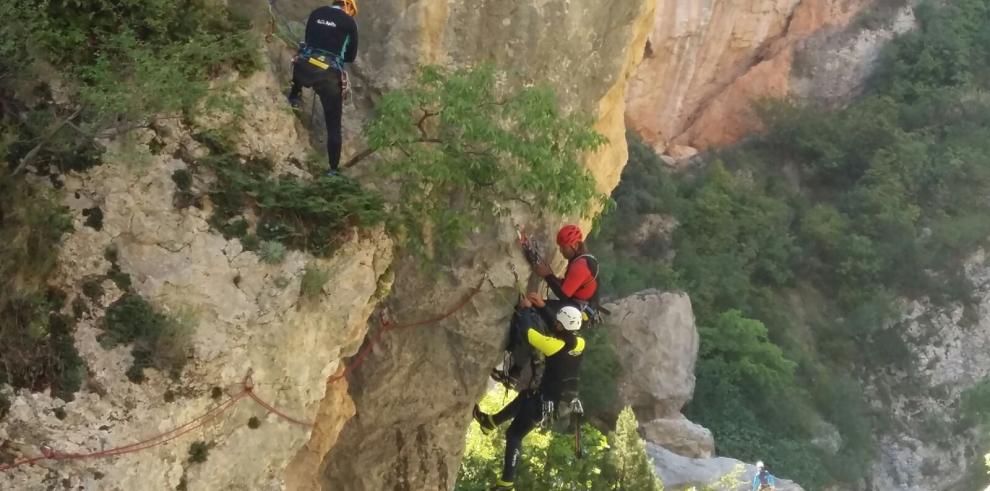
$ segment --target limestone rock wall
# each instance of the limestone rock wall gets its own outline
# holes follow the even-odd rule
[[[790,95],[825,103],[840,101],[860,90],[881,47],[895,33],[914,27],[909,8],[878,8],[869,14],[877,19],[873,22],[861,21],[860,13],[880,2],[869,0],[763,0],[751,2],[710,1],[667,1],[657,9],[644,60],[630,85],[627,116],[628,125],[659,153],[666,153],[678,159],[692,156],[696,150],[731,143],[760,128],[752,105],[765,98],[778,98]]]
[[[751,491],[756,470],[754,466],[737,460],[725,457],[707,458],[694,458],[682,456],[656,445],[647,442],[647,452],[654,464],[654,468],[664,484],[664,489],[674,491],[689,491],[695,489],[703,489],[715,491]],[[776,476],[776,491],[804,491],[800,485]],[[769,469],[772,474],[775,469]]]
[[[528,271],[515,244],[513,222],[531,226],[531,231],[544,237],[560,223],[558,218],[539,223],[524,209],[490,229],[480,230],[461,258],[448,258],[454,265],[436,275],[424,275],[412,260],[396,265],[396,283],[388,306],[408,321],[428,318],[452,306],[480,283],[483,290],[450,318],[436,325],[390,333],[376,352],[373,364],[362,369],[351,388],[357,415],[344,428],[340,441],[325,458],[324,489],[374,489],[419,490],[452,488],[458,467],[471,406],[481,396],[489,370],[495,364],[517,289],[527,279],[519,276]],[[585,162],[603,191],[610,191],[617,183],[626,158],[624,115],[626,82],[641,57],[654,6],[654,0],[620,0],[611,2],[548,0],[535,2],[434,0],[406,1],[368,0],[361,3],[362,48],[353,71],[372,95],[408,81],[419,63],[466,65],[489,62],[505,70],[508,84],[550,83],[567,109],[588,113],[611,142]],[[297,2],[303,12],[312,5],[308,2]]]
[[[885,370],[872,372],[869,380],[870,400],[874,406],[896,430],[878,436],[880,451],[872,472],[872,489],[896,489],[908,491],[935,489],[964,489],[963,482],[969,472],[979,472],[983,465],[983,438],[978,428],[965,429],[970,425],[960,423],[960,398],[966,390],[990,377],[990,254],[984,250],[967,259],[966,273],[973,286],[974,303],[968,308],[962,305],[940,306],[924,299],[909,302],[905,317],[899,325],[891,327],[891,352],[902,352]]]
[[[0,488],[26,490],[65,489],[283,489],[294,475],[286,470],[291,461],[293,471],[317,475],[320,459],[305,459],[299,449],[331,445],[352,404],[344,386],[328,389],[325,382],[360,345],[391,261],[391,242],[381,229],[346,242],[332,258],[321,260],[293,251],[278,265],[264,264],[254,252],[243,251],[238,240],[227,240],[208,225],[209,210],[193,207],[177,210],[173,203],[173,172],[189,165],[175,156],[200,151],[176,123],[159,129],[164,146],[158,154],[149,153],[150,132],[144,133],[132,148],[111,141],[106,163],[81,174],[65,175],[62,195],[75,217],[75,230],[63,243],[58,283],[73,299],[84,298],[90,310],[78,320],[75,343],[89,370],[83,388],[69,404],[44,394],[12,393],[10,413],[0,423],[0,440],[6,441],[4,452],[36,457],[44,444],[61,453],[89,453],[131,444],[184,425],[242,390],[242,382],[249,372],[257,394],[294,417],[311,422],[320,414],[334,414],[338,420],[323,416],[316,430],[284,421],[246,399],[197,430],[163,445],[117,457],[61,462],[47,461],[0,474]],[[154,369],[145,369],[147,380],[138,385],[124,376],[132,360],[130,345],[105,350],[98,341],[104,311],[124,293],[111,280],[102,280],[103,295],[89,302],[81,293],[82,282],[103,276],[112,267],[104,252],[110,246],[118,251],[114,263],[131,278],[132,288],[164,312],[190,319],[190,348],[183,374],[176,380]],[[282,98],[271,76],[264,72],[242,83],[251,118],[237,145],[248,155],[289,157],[307,150],[295,135],[292,116],[281,107]],[[314,301],[300,302],[300,281],[306,264],[314,264],[331,272],[332,279]],[[82,210],[95,207],[103,211],[102,227],[98,230],[84,224]],[[191,443],[204,442],[209,448],[205,463],[189,462]],[[261,424],[253,429],[247,425],[252,416]],[[281,169],[289,172],[291,165],[279,159]]]

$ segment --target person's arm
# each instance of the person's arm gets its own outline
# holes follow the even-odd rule
[[[757,472],[757,473],[754,477],[752,483],[752,489],[753,491],[757,491],[759,486],[759,472]]]
[[[536,329],[530,328],[527,331],[527,339],[529,344],[546,356],[551,356],[562,350],[566,343],[563,340],[550,336],[539,333]]]
[[[348,63],[353,63],[356,59],[358,47],[358,30],[356,22],[352,20],[350,24],[351,28],[347,34],[348,43],[344,54],[344,61]]]
[[[551,274],[543,278],[547,284],[550,289],[559,299],[564,300],[569,300],[572,298],[570,296],[565,294],[562,287],[564,282],[559,278],[552,274]]]

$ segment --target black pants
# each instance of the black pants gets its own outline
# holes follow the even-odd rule
[[[289,98],[300,98],[303,86],[311,87],[319,98],[323,109],[328,134],[327,139],[327,148],[330,168],[333,172],[339,169],[342,141],[342,106],[343,102],[342,85],[340,73],[332,69],[322,70],[304,62],[296,62],[293,68],[293,82]]]
[[[493,416],[494,421],[498,426],[512,418],[512,422],[506,433],[506,446],[501,480],[513,483],[524,437],[537,426],[542,418],[542,399],[538,392],[530,391],[518,395],[504,408]]]

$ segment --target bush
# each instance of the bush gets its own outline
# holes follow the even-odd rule
[[[561,490],[584,489],[607,490],[658,490],[662,488],[655,475],[637,431],[638,425],[631,409],[622,411],[617,429],[607,438],[593,426],[586,424],[582,427],[582,445],[585,458],[579,459],[574,456],[574,434],[545,433],[535,430],[524,439],[522,456],[518,468],[515,483],[518,489]],[[464,456],[454,489],[461,491],[486,491],[500,474],[504,452],[504,439],[498,430],[485,437],[478,426],[472,422],[467,432]],[[502,408],[516,395],[496,389],[488,393],[480,404],[482,410],[492,413]]]
[[[589,213],[592,201],[605,199],[595,189],[594,179],[581,162],[582,155],[605,144],[605,138],[593,131],[590,119],[562,113],[551,88],[537,87],[509,90],[496,83],[497,73],[490,67],[450,70],[431,66],[423,68],[418,79],[406,88],[387,93],[376,107],[376,115],[366,130],[371,149],[384,159],[383,172],[396,180],[399,190],[396,200],[398,234],[408,247],[428,257],[455,251],[473,228],[506,211],[503,204],[514,200],[529,204],[536,210],[560,214]]]
[[[145,0],[136,9],[133,2],[118,0],[83,0],[70,6],[39,0],[10,0],[2,6],[4,43],[0,43],[0,65],[5,73],[14,74],[9,86],[25,89],[14,94],[25,99],[15,106],[20,116],[9,122],[16,136],[9,146],[9,161],[16,162],[30,154],[40,173],[51,167],[60,171],[81,170],[99,163],[103,148],[95,141],[147,126],[152,119],[180,112],[193,113],[205,99],[208,104],[219,100],[209,81],[224,70],[251,71],[258,66],[255,45],[249,34],[249,22],[233,18],[227,9],[209,0],[193,0],[178,8],[166,0]],[[33,97],[30,91],[47,92],[42,65],[59,67],[60,88],[78,110],[58,107],[53,97]]]
[[[611,489],[623,490],[662,491],[663,487],[660,481],[654,473],[652,462],[646,452],[644,443],[638,434],[639,424],[631,408],[627,407],[620,412],[614,432],[609,434],[608,440],[610,445],[610,449],[607,459],[608,464],[605,476],[610,478]]]
[[[318,267],[312,264],[308,264],[305,268],[300,287],[300,294],[303,299],[313,300],[319,297],[325,284],[329,281],[331,275],[329,271]]]
[[[207,460],[210,448],[214,445],[202,441],[198,441],[191,444],[188,451],[189,456],[188,461],[191,463],[202,463]]]
[[[264,241],[260,243],[259,254],[263,262],[270,264],[276,264],[280,263],[284,260],[286,252],[285,246],[281,243],[277,241]]]
[[[178,377],[188,357],[192,333],[195,328],[194,318],[188,312],[177,316],[167,316],[160,313],[139,295],[130,291],[109,307],[103,325],[104,332],[98,339],[104,348],[110,348],[123,344],[132,344],[133,365],[127,370],[127,376],[134,384],[144,381],[144,369],[149,367],[168,372],[173,378]]]
[[[34,187],[21,178],[11,176],[0,168],[0,382],[36,391],[50,388],[56,397],[71,400],[80,387],[86,368],[73,343],[74,320],[61,314],[65,301],[65,294],[46,286],[56,268],[62,235],[72,230],[70,217],[50,193]]]
[[[221,140],[211,139],[210,144],[216,152],[202,162],[216,172],[218,178],[208,195],[216,206],[210,223],[220,229],[227,238],[240,237],[246,250],[252,250],[259,239],[263,257],[268,257],[265,253],[266,243],[279,243],[284,249],[303,250],[319,256],[329,256],[354,227],[368,228],[380,223],[385,219],[384,201],[380,195],[362,189],[357,182],[344,178],[319,177],[311,180],[290,176],[273,177],[269,175],[271,164],[257,161],[243,163],[235,156],[227,152],[228,144]],[[260,218],[253,234],[242,214],[250,206]]]

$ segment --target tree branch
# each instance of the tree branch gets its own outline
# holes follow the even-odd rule
[[[430,117],[436,116],[440,112],[431,112],[426,109],[421,107],[422,112],[423,110],[423,115],[416,124],[416,125],[420,132],[421,139],[427,139],[428,137],[427,132],[424,126],[425,121]]]
[[[14,177],[18,174],[37,157],[38,154],[54,135],[74,119],[82,112],[82,108],[80,107],[68,117],[57,124],[52,128],[40,139],[39,143],[26,154],[21,160],[18,166],[14,170],[12,174]]]
[[[360,152],[346,162],[341,164],[340,168],[348,168],[355,165],[361,161],[377,152],[377,149],[368,148]],[[415,144],[419,143],[440,144],[444,143],[443,140],[434,138],[422,138],[407,143]]]

